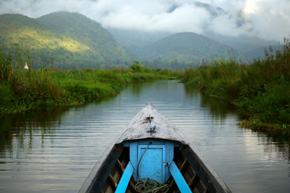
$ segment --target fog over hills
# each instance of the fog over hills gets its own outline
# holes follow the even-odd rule
[[[239,37],[254,37],[269,41],[267,40],[283,43],[283,37],[289,37],[290,27],[290,14],[289,9],[290,5],[290,1],[286,0],[281,0],[278,2],[274,0],[210,0],[197,1],[193,0],[132,0],[125,1],[113,0],[71,0],[67,1],[59,0],[12,0],[0,0],[0,14],[11,13],[22,14],[32,18],[37,18],[53,12],[66,11],[79,13],[86,16],[91,19],[96,21],[106,28],[110,28],[142,31],[151,32],[168,32],[172,33],[189,32],[205,35],[209,33],[213,33],[224,36]]]
[[[158,58],[164,61],[176,60],[179,61],[191,63],[198,65],[202,62],[201,61],[209,63],[211,59],[228,59],[235,58],[238,54],[230,47],[219,42],[201,35],[190,32],[182,32],[184,33],[179,33],[168,36],[162,39],[144,47],[137,52],[140,57],[143,57],[148,60],[152,59],[156,59]]]
[[[229,48],[231,48],[230,54],[225,58],[230,58],[228,56],[241,58],[245,61],[251,61],[251,60],[264,57],[264,50],[270,47],[277,47],[282,49],[282,44],[278,42],[274,41],[267,41],[259,38],[253,37],[244,36],[240,37],[235,37],[218,35],[213,33],[209,33],[205,35],[195,34],[200,36],[205,38],[205,39],[220,43]],[[144,58],[150,59],[147,54],[148,50],[151,46],[150,45],[162,40],[163,39],[176,33],[164,32],[148,32],[136,30],[130,30],[109,28],[107,29],[121,45],[128,50],[135,54]],[[216,58],[216,55],[211,55],[208,59],[212,58]],[[202,45],[200,46],[203,47],[202,42],[198,42]],[[204,54],[203,58],[210,55],[205,55]],[[144,51],[144,57],[143,53]]]
[[[123,3],[119,9],[105,7],[100,11],[101,4],[88,2],[87,3],[95,6],[103,15],[99,17],[100,22],[78,13],[73,13],[65,11],[50,13],[34,19],[20,14],[6,14],[0,15],[0,45],[6,50],[23,50],[21,60],[29,60],[29,52],[32,57],[32,62],[35,66],[48,65],[60,68],[69,67],[97,67],[128,66],[133,60],[150,61],[165,61],[162,65],[166,65],[166,61],[172,61],[198,65],[202,62],[220,58],[247,61],[264,56],[263,50],[271,46],[278,50],[282,47],[280,43],[272,38],[267,39],[262,34],[260,37],[253,34],[255,30],[252,21],[241,12],[235,15],[218,6],[207,3],[203,3],[196,1],[186,3],[174,1],[164,4],[149,1],[152,4],[160,5],[159,9],[145,10],[141,9],[140,14],[136,14],[135,10],[128,9],[125,19]],[[139,3],[127,5],[140,9]],[[144,8],[150,4],[144,2]],[[19,57],[14,52],[14,57]],[[133,18],[127,18],[129,14]],[[10,5],[4,3],[1,5]]]
[[[126,23],[122,26],[110,24],[108,28],[109,31],[123,47],[140,56],[145,47],[170,35],[182,32],[192,32],[197,34],[206,36],[207,38],[215,40],[232,48],[241,55],[250,60],[263,57],[265,52],[261,51],[270,47],[281,47],[283,39],[275,40],[270,35],[272,28],[271,26],[267,31],[256,32],[256,28],[267,24],[260,22],[258,26],[254,26],[256,21],[248,17],[245,12],[249,7],[245,7],[245,11],[236,11],[234,15],[232,10],[227,10],[209,3],[204,3],[197,1],[192,1],[187,3],[170,2],[165,12],[168,17],[168,21],[166,26],[161,23],[156,23],[154,30],[146,25],[143,28],[135,26],[131,26],[123,27],[129,24]],[[176,18],[180,10],[182,10],[188,14],[181,15],[178,21],[170,17],[175,14]],[[264,33],[270,33],[266,35],[261,35]],[[265,2],[265,6],[269,6]],[[167,20],[165,18],[161,21]]]

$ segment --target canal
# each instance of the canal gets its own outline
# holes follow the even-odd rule
[[[186,138],[197,147],[209,163],[223,179],[233,192],[238,193],[270,193],[275,192],[286,193],[290,192],[290,184],[289,141],[280,140],[246,129],[240,128],[235,125],[240,119],[233,108],[214,98],[206,97],[195,91],[187,89],[177,81],[159,81],[151,83],[135,84],[129,86],[118,95],[112,98],[76,107],[54,109],[49,111],[27,112],[22,114],[0,117],[0,193],[63,192],[77,192],[107,145],[118,135],[135,115],[147,102],[151,102],[158,110],[174,124],[181,129]]]

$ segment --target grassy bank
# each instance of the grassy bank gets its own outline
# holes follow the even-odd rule
[[[162,70],[154,70],[142,67],[141,65],[137,63],[133,65],[128,69],[100,70],[85,69],[81,70],[64,70],[60,71],[55,69],[27,70],[16,70],[12,68],[12,60],[10,56],[0,52],[0,113],[11,113],[34,109],[41,107],[69,105],[79,105],[103,97],[115,95],[125,86],[129,83],[136,82],[153,81],[163,79],[171,79],[176,78],[178,72]],[[134,65],[139,65],[138,69],[134,69]]]
[[[185,71],[183,77],[183,81],[187,86],[199,89],[206,94],[235,104],[238,108],[240,115],[244,117],[245,120],[240,123],[241,126],[250,128],[254,130],[276,132],[286,136],[290,136],[290,51],[290,41],[285,38],[284,52],[278,52],[274,53],[270,50],[265,52],[265,59],[253,61],[250,65],[243,64],[239,64],[233,61],[215,61],[210,65],[202,66],[196,69],[190,68]]]

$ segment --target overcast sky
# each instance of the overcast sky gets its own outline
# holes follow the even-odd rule
[[[194,0],[0,0],[0,14],[9,13],[19,13],[34,18],[53,12],[62,11],[78,12],[100,23],[105,27],[109,27],[144,30],[149,31],[191,32],[202,34],[209,31],[224,35],[237,36],[243,35],[256,36],[265,39],[278,41],[282,42],[284,37],[289,37],[290,33],[290,0],[202,0],[198,1],[212,5],[211,12],[203,7],[197,5]],[[220,15],[214,16],[210,13],[216,11]],[[222,8],[225,12],[219,11],[216,7]]]

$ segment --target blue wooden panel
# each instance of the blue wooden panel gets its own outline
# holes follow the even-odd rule
[[[120,180],[117,188],[115,192],[116,193],[125,193],[126,190],[128,186],[129,182],[134,170],[132,163],[129,160],[129,163],[128,163]]]
[[[161,183],[165,183],[165,165],[162,163],[165,163],[165,145],[150,145],[149,147],[146,145],[138,145],[138,159],[139,161],[142,155],[143,155],[141,162],[139,164],[139,174],[140,178],[146,178],[148,177],[157,181]],[[143,154],[146,149],[146,151],[144,155]]]
[[[172,161],[169,167],[169,169],[179,189],[181,193],[192,193],[186,182],[178,168],[174,162],[175,161]]]
[[[170,141],[158,140],[150,140],[146,139],[148,140],[134,141],[130,142],[130,144],[125,144],[130,147],[130,159],[135,169],[133,173],[134,178],[137,182],[138,179],[137,170],[138,163],[144,151],[148,147],[148,149],[145,153],[142,159],[140,175],[141,178],[149,177],[158,181],[164,183],[169,179],[171,175],[169,171],[169,163],[171,163],[173,159],[174,153],[174,143]],[[143,158],[145,160],[143,163]]]

